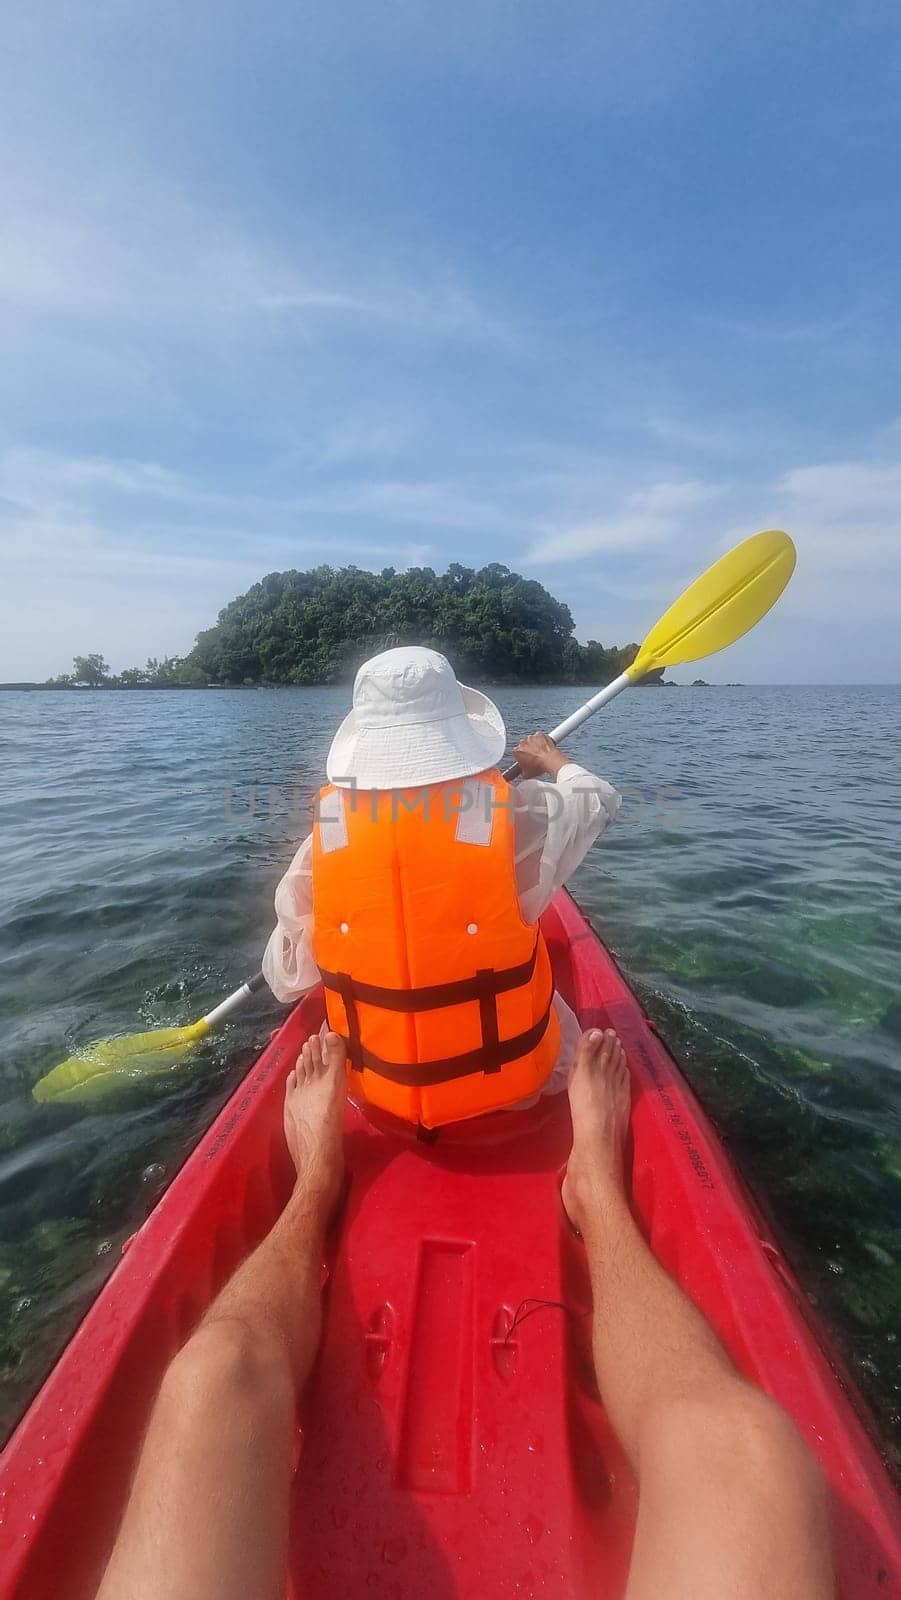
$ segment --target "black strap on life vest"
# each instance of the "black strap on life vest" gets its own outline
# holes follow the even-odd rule
[[[553,999],[553,981],[544,1013],[531,1028],[510,1039],[500,1040],[496,997],[528,984],[534,973],[538,951],[538,936],[528,961],[503,970],[479,969],[473,976],[443,984],[400,990],[373,985],[354,979],[349,973],[320,970],[324,987],[340,995],[347,1015],[349,1063],[360,1072],[364,1067],[393,1082],[410,1087],[426,1087],[476,1073],[491,1074],[534,1050],[548,1029]],[[407,1015],[470,1002],[479,1003],[482,1043],[477,1049],[439,1060],[413,1064],[387,1062],[362,1045],[358,1004],[368,1004]]]

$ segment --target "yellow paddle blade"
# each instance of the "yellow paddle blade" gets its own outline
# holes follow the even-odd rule
[[[111,1090],[133,1079],[164,1071],[184,1056],[209,1030],[204,1019],[189,1026],[162,1029],[100,1041],[86,1046],[58,1065],[36,1083],[31,1091],[37,1102],[82,1102],[101,1098]]]
[[[796,549],[787,533],[771,529],[747,538],[715,563],[691,584],[663,615],[646,638],[634,662],[625,670],[633,682],[652,670],[697,660],[724,649],[749,631],[777,601],[796,567]]]

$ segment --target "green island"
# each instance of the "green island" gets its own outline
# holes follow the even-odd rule
[[[536,580],[526,578],[495,562],[477,570],[454,563],[441,575],[428,567],[371,572],[354,566],[270,573],[222,609],[214,626],[200,633],[189,655],[155,660],[112,676],[102,654],[76,656],[72,671],[37,687],[60,689],[164,689],[336,684],[351,680],[360,661],[385,648],[412,643],[431,646],[445,652],[462,679],[499,683],[563,683],[600,685],[612,680],[634,659],[638,645],[605,646],[593,639],[583,645],[575,639],[571,610]],[[661,672],[645,681],[660,681]]]

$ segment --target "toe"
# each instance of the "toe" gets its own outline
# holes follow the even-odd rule
[[[305,1049],[309,1049],[310,1055],[310,1076],[318,1076],[322,1070],[322,1054],[320,1038],[318,1034],[313,1034],[307,1042]]]
[[[285,1083],[285,1094],[286,1100],[297,1087],[297,1072],[296,1068],[292,1068],[288,1074]]]
[[[603,1042],[600,1053],[602,1065],[608,1070],[617,1059],[618,1039],[613,1030],[607,1030],[603,1036]]]
[[[346,1050],[343,1038],[334,1031],[330,1031],[325,1034],[324,1045],[324,1053],[327,1066],[333,1068],[343,1066],[346,1059]]]
[[[581,1058],[591,1062],[596,1057],[601,1046],[604,1036],[599,1029],[591,1029],[581,1035],[577,1048],[577,1059]]]

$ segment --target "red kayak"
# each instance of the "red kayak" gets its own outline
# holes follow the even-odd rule
[[[596,1600],[623,1594],[638,1494],[594,1387],[590,1357],[590,1301],[582,1246],[565,1224],[557,1186],[571,1138],[566,1095],[556,1095],[523,1112],[500,1114],[447,1128],[431,1146],[348,1105],[346,1127],[351,1186],[327,1291],[324,1345],[306,1403],[294,1498],[290,1596],[406,1600],[532,1596]],[[236,1264],[269,1228],[288,1195],[292,1174],[281,1131],[282,1084],[305,1035],[322,1020],[321,996],[312,995],[290,1015],[142,1227],[9,1443],[0,1463],[0,1597],[21,1600],[90,1600],[114,1537],[148,1412],[163,1369]],[[588,1026],[614,1026],[626,1045],[634,1085],[633,1188],[635,1208],[656,1255],[707,1315],[741,1370],[786,1407],[819,1458],[832,1488],[840,1591],[845,1600],[880,1600],[901,1593],[901,1553],[895,1496],[854,1397],[785,1262],[678,1069],[606,949],[568,896],[560,895],[544,919],[558,986]]]

